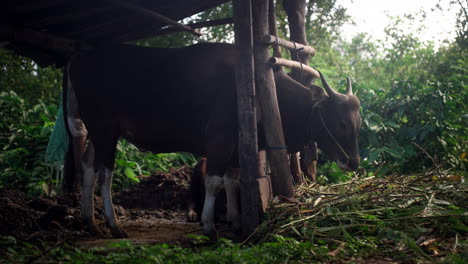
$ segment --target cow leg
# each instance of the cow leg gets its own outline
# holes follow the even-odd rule
[[[96,171],[94,166],[95,154],[94,146],[90,141],[88,145],[87,149],[81,161],[82,174],[81,195],[81,213],[84,224],[90,233],[98,236],[103,237],[103,233],[98,227],[95,220],[94,213],[94,191],[97,177],[96,176]]]
[[[115,238],[124,238],[128,237],[124,230],[120,226],[117,221],[113,205],[111,192],[112,180],[112,172],[113,168],[108,168],[104,166],[99,166],[99,171],[98,169],[99,177],[100,190],[103,203],[104,211],[105,218],[107,226],[110,228],[112,236]]]
[[[228,169],[223,178],[224,182],[224,186],[226,191],[227,203],[227,219],[232,225],[235,230],[238,231],[240,230],[239,199],[240,184],[239,181],[240,173],[239,169],[235,168],[230,168],[232,169]]]
[[[128,237],[119,224],[114,211],[111,192],[112,182],[112,172],[114,167],[116,147],[119,137],[118,130],[118,125],[114,124],[105,124],[99,128],[101,133],[93,138],[93,142],[95,139],[96,158],[95,165],[98,171],[98,178],[100,187],[100,191],[103,203],[104,213],[106,223],[110,230],[113,237],[118,238]]]
[[[223,185],[223,177],[219,176],[219,175],[207,173],[205,180],[205,198],[203,210],[202,215],[202,221],[204,232],[208,236],[213,239],[217,237],[216,233],[216,229],[214,223],[214,212],[215,207],[216,195]],[[208,159],[208,164],[210,161]]]
[[[318,160],[317,153],[317,149],[316,144],[317,143],[313,142],[306,145],[301,153],[301,163],[302,169],[307,177],[307,178],[313,182],[316,182],[316,172],[317,158]]]
[[[206,169],[207,160],[206,158],[202,158],[195,167],[193,174],[190,180],[190,194],[189,192],[190,200],[188,203],[187,214],[187,220],[190,222],[194,222],[198,221],[200,216],[201,216],[202,206],[204,199],[203,195],[204,189],[204,180],[206,176],[206,172],[207,168]]]

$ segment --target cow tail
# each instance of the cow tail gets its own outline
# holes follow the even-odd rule
[[[64,159],[64,167],[62,187],[65,193],[71,193],[77,191],[73,189],[76,187],[74,185],[76,174],[74,167],[75,161],[74,162],[73,139],[72,134],[69,126],[68,119],[68,96],[69,90],[68,83],[69,77],[68,68],[69,62],[64,66],[63,75],[63,79],[62,102],[63,116],[64,124],[68,140],[67,149]]]

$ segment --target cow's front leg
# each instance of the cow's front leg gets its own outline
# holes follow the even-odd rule
[[[238,231],[240,230],[240,226],[239,203],[239,183],[240,171],[236,168],[231,168],[233,169],[228,169],[223,179],[224,181],[224,186],[226,191],[227,203],[227,219],[232,225],[235,230]]]
[[[81,161],[82,176],[81,195],[81,213],[83,221],[85,226],[91,234],[98,236],[103,237],[103,233],[98,227],[95,220],[94,213],[94,191],[97,178],[96,175],[96,171],[94,165],[95,153],[93,144],[89,142],[86,152],[83,157]]]
[[[208,236],[213,239],[217,239],[217,235],[214,223],[214,215],[215,207],[216,195],[223,185],[223,177],[216,175],[208,173],[205,179],[205,198],[203,210],[202,215],[202,221],[204,232]]]
[[[104,210],[104,214],[107,226],[109,227],[114,238],[124,238],[128,237],[124,230],[120,226],[117,221],[113,205],[111,193],[112,179],[112,169],[103,166],[99,168],[99,178],[100,190],[102,198]]]

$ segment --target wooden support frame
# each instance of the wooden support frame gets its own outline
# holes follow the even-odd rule
[[[284,66],[289,68],[301,70],[301,69],[305,72],[311,75],[315,78],[320,78],[319,72],[309,66],[296,61],[293,61],[281,58],[273,57],[271,57],[269,61],[272,65],[277,65]]]
[[[261,122],[265,136],[265,140],[267,145],[268,157],[271,166],[273,193],[275,196],[280,195],[291,197],[293,196],[293,188],[291,176],[288,163],[288,157],[287,152],[277,98],[275,82],[272,67],[268,62],[270,57],[269,48],[262,40],[264,36],[268,34],[269,30],[268,21],[268,16],[269,0],[251,0],[255,7],[252,11],[254,24],[253,29],[255,44],[254,49],[256,89],[258,96],[258,103],[260,107],[262,119]]]
[[[257,132],[255,89],[255,85],[252,25],[252,5],[251,0],[233,0],[233,5],[235,37],[235,44],[239,54],[239,63],[236,69],[236,81],[238,106],[239,140],[238,144],[240,169],[240,189],[241,211],[241,225],[244,236],[248,235],[260,224],[261,208],[260,192],[258,178],[259,178]]]
[[[194,23],[189,24],[185,25],[188,26],[193,29],[222,25],[235,23],[234,22],[234,18],[233,17],[229,17],[227,18],[217,19],[215,20],[205,21]],[[176,27],[168,27],[170,28],[166,28],[156,31],[153,36],[157,36],[167,34],[169,34],[184,31]]]
[[[267,44],[271,45],[276,44],[278,45],[286,48],[293,51],[298,50],[300,50],[301,53],[305,53],[314,56],[316,52],[316,50],[312,47],[298,43],[293,42],[285,40],[275,36],[271,35],[266,35],[263,40],[264,43]]]
[[[130,10],[132,10],[150,18],[155,19],[160,22],[167,23],[165,24],[171,25],[180,29],[181,30],[188,32],[196,36],[203,36],[200,32],[180,23],[162,15],[156,12],[128,2],[120,0],[105,0],[114,3]]]
[[[306,13],[306,0],[282,0],[283,8],[287,14],[290,34],[290,40],[305,45],[308,43],[305,29]],[[316,175],[317,151],[315,143],[301,151],[301,165],[304,169],[304,174],[315,182]],[[300,69],[292,69],[291,76],[296,80],[307,86],[311,85],[312,78],[303,78],[302,73]],[[309,65],[311,55],[302,52],[298,54],[294,51],[291,51],[290,54],[293,59],[301,62],[302,64]],[[297,155],[294,155],[292,159],[297,163]],[[309,157],[315,157],[310,160]]]

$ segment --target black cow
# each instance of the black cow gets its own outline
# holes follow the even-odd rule
[[[228,220],[239,228],[239,215],[237,210],[238,182],[228,172],[228,168],[238,168],[237,139],[237,109],[235,72],[238,56],[235,46],[228,44],[204,43],[178,49],[164,49],[119,45],[83,52],[72,57],[66,68],[64,93],[67,101],[66,118],[72,135],[78,138],[86,134],[83,123],[87,130],[89,141],[86,152],[81,159],[82,189],[82,217],[90,232],[99,235],[103,234],[95,223],[93,197],[95,182],[99,180],[106,221],[114,237],[126,237],[125,233],[117,222],[113,208],[111,194],[111,183],[117,141],[121,136],[139,147],[154,152],[190,152],[208,159],[205,187],[206,191],[202,220],[205,233],[212,235],[216,231],[213,223],[215,194],[224,184],[227,194]],[[359,163],[357,137],[360,126],[359,101],[353,94],[349,80],[346,94],[337,93],[321,78],[327,94],[317,85],[307,89],[280,70],[275,72],[275,79],[279,104],[288,152],[297,152],[308,142],[313,141],[344,169],[355,170]],[[259,148],[263,148],[263,140],[259,137]]]

